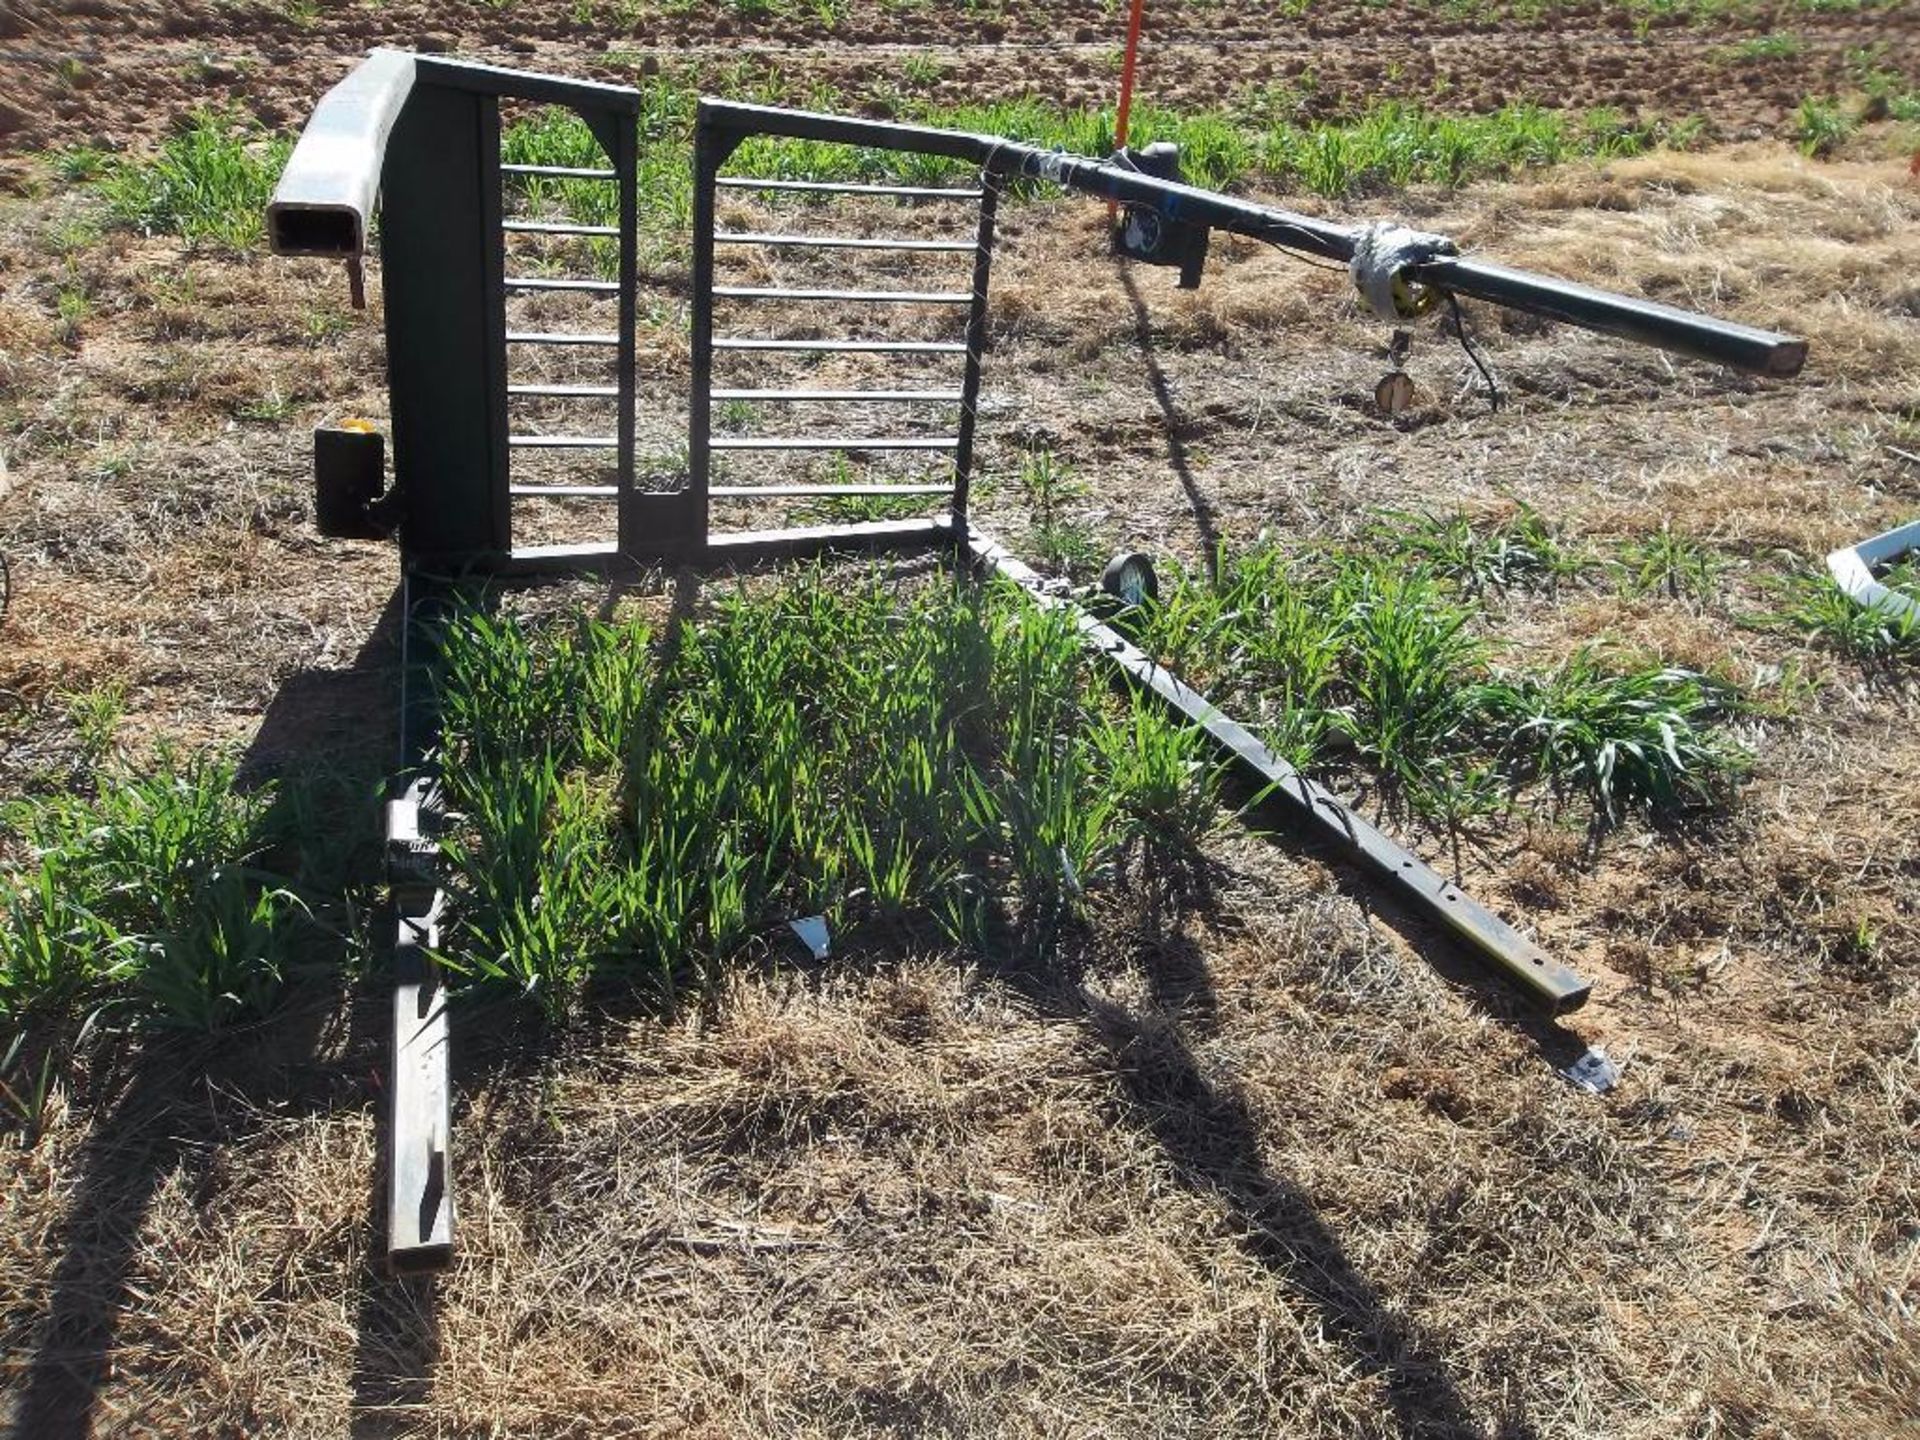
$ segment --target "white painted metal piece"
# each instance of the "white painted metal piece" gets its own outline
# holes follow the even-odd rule
[[[1855,603],[1896,618],[1910,616],[1920,620],[1920,605],[1912,598],[1887,588],[1875,576],[1875,569],[1897,561],[1901,556],[1920,548],[1920,521],[1915,521],[1829,554],[1827,562],[1833,578]]]
[[[830,951],[830,938],[826,919],[823,914],[790,921],[790,927],[796,935],[809,949],[815,961],[828,958]]]
[[[1570,1065],[1558,1072],[1577,1087],[1594,1094],[1606,1093],[1617,1085],[1621,1074],[1621,1066],[1598,1047],[1592,1047]]]

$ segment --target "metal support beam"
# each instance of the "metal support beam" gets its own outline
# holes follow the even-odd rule
[[[1435,920],[1496,967],[1531,999],[1556,1015],[1580,1007],[1589,995],[1591,983],[1556,961],[1406,849],[1367,822],[1326,789],[1297,771],[1249,732],[1119,634],[1070,600],[1048,593],[1038,575],[993,541],[975,532],[966,543],[976,566],[1019,584],[1037,605],[1068,612],[1088,647],[1119,669],[1131,683],[1150,691],[1175,712],[1198,726],[1265,794],[1286,807],[1312,835],[1374,871],[1407,905]]]
[[[997,176],[983,169],[980,207],[976,231],[969,311],[966,332],[961,404],[954,464],[955,496],[953,510],[957,532],[965,535],[984,350],[987,338],[988,301],[1000,182]]]
[[[421,781],[387,806],[387,855],[395,918],[392,1065],[388,1135],[388,1262],[396,1273],[440,1269],[450,1263],[455,1240],[451,1161],[451,1118],[446,991],[431,953],[437,949],[444,897],[433,877],[437,848],[422,828],[431,803],[427,782]]]

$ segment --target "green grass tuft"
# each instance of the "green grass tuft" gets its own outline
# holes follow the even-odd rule
[[[1798,572],[1782,583],[1776,619],[1852,659],[1871,664],[1920,661],[1920,620],[1914,613],[1858,605],[1823,569],[1816,572]],[[1890,588],[1920,594],[1914,569],[1904,564],[1879,577]]]
[[[1407,556],[1475,596],[1491,588],[1549,590],[1579,573],[1583,563],[1536,511],[1523,505],[1511,518],[1483,525],[1463,515],[1443,516],[1396,511],[1385,512],[1368,530],[1368,539],[1389,552]]]
[[[288,140],[249,133],[217,115],[202,112],[194,117],[188,129],[168,139],[154,158],[124,163],[111,170],[100,183],[114,221],[152,233],[174,234],[193,242],[208,242],[236,251],[255,247],[264,235],[265,209],[292,146]]]
[[[1632,813],[1674,819],[1730,802],[1745,766],[1745,751],[1715,728],[1735,710],[1733,694],[1719,682],[1656,664],[1614,673],[1585,653],[1549,674],[1509,676],[1492,671],[1481,635],[1489,586],[1548,583],[1575,563],[1537,518],[1525,512],[1504,526],[1482,531],[1460,518],[1386,515],[1357,549],[1297,555],[1270,541],[1219,555],[1212,578],[1174,570],[1163,583],[1160,603],[1123,617],[1146,649],[1255,728],[1274,751],[1302,770],[1376,790],[1385,803],[1454,834],[1531,793],[1559,805],[1574,794],[1588,799],[1595,826],[1612,825]]]
[[[1819,100],[1810,97],[1802,102],[1795,115],[1793,135],[1801,150],[1810,157],[1825,158],[1833,153],[1852,136],[1857,126],[1855,119],[1837,102]]]
[[[1732,688],[1697,672],[1654,664],[1624,671],[1608,669],[1590,649],[1582,649],[1552,673],[1491,690],[1489,707],[1507,728],[1508,772],[1516,780],[1538,775],[1558,792],[1584,791],[1605,821],[1614,823],[1630,810],[1668,820],[1728,805],[1749,758],[1713,726],[1738,707]]]
[[[1066,621],[999,592],[943,582],[903,597],[876,581],[849,583],[804,570],[780,586],[725,597],[708,617],[656,638],[639,626],[536,624],[469,611],[442,635],[443,779],[456,822],[446,844],[456,904],[445,960],[471,982],[508,987],[560,1017],[598,980],[615,980],[667,999],[704,984],[751,935],[781,936],[787,918],[826,913],[837,936],[862,928],[933,930],[973,944],[1003,930],[1023,944],[1049,945],[1098,888],[1129,867],[1158,863],[1161,844],[1188,844],[1209,824],[1214,790],[1189,738],[1092,686],[1078,637]]]
[[[1641,539],[1628,541],[1619,546],[1616,565],[1626,589],[1635,594],[1663,593],[1669,598],[1703,602],[1710,598],[1725,567],[1725,559],[1706,546],[1664,524],[1659,532]]]
[[[275,841],[267,829],[273,792],[238,793],[232,764],[210,756],[181,757],[168,750],[148,772],[112,773],[95,798],[68,795],[18,802],[6,812],[7,827],[20,836],[31,858],[0,878],[0,1018],[12,1019],[102,1000],[130,997],[144,1014],[163,1023],[207,1031],[264,1013],[277,994],[290,954],[291,922],[300,905],[288,888],[257,863]]]

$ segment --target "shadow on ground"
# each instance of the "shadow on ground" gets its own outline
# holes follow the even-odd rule
[[[282,779],[266,828],[315,836],[320,857],[288,857],[293,888],[313,903],[315,920],[298,953],[306,979],[291,979],[274,1015],[210,1038],[151,1030],[101,1040],[91,1058],[98,1116],[74,1163],[74,1185],[48,1301],[14,1401],[12,1433],[20,1440],[74,1440],[117,1433],[126,1418],[103,1412],[100,1401],[136,1295],[140,1238],[157,1195],[182,1171],[195,1191],[211,1184],[218,1154],[255,1136],[261,1119],[364,1109],[375,1103],[386,1037],[387,1005],[348,980],[343,962],[364,918],[340,897],[366,888],[379,864],[377,783],[390,768],[400,665],[402,600],[396,592],[366,645],[345,669],[297,671],[277,691],[238,773],[244,786]],[[377,1365],[361,1364],[369,1397],[389,1391]]]
[[[154,1037],[127,1058],[110,1092],[117,1096],[85,1144],[50,1300],[15,1413],[15,1434],[26,1440],[74,1440],[115,1430],[99,1402],[134,1291],[140,1234],[155,1198],[178,1171],[207,1180],[219,1149],[246,1141],[252,1117],[270,1105],[279,1116],[359,1109],[378,1103],[387,1054],[389,1005],[377,950],[372,982],[358,993],[341,981],[337,952],[326,980],[297,989],[273,1021],[213,1042]],[[1407,1437],[1486,1435],[1437,1353],[1357,1269],[1310,1199],[1264,1155],[1255,1120],[1230,1084],[1206,1073],[1187,1036],[1210,1029],[1217,1006],[1204,955],[1150,903],[1155,916],[1134,942],[1149,998],[1137,1013],[1093,993],[1067,963],[1031,964],[1015,956],[985,965],[1041,1014],[1080,1026],[1108,1055],[1127,1119],[1155,1141],[1184,1185],[1218,1198],[1241,1245],[1285,1290],[1314,1308],[1322,1325],[1382,1387],[1396,1434]],[[402,598],[395,596],[369,644],[345,671],[307,671],[290,678],[269,708],[243,772],[256,778],[284,773],[319,751],[378,776],[390,772],[402,657]],[[433,1280],[384,1274],[383,1178],[376,1168],[369,1183],[351,1390],[355,1440],[373,1440],[407,1429],[428,1402],[440,1344]],[[1526,1033],[1550,1060],[1578,1051],[1573,1038],[1487,987],[1451,944],[1410,915],[1380,911],[1420,954],[1495,1016]],[[536,1063],[544,1052],[541,1035],[481,1025],[455,1074],[482,1083]],[[670,603],[677,618],[693,612],[701,582],[690,572],[677,577]],[[377,860],[377,810],[324,817],[365,834]],[[1381,898],[1358,874],[1336,864],[1339,883],[1367,908]],[[216,1092],[238,1096],[244,1107],[210,1103]],[[1531,1432],[1507,1423],[1498,1434],[1521,1440]],[[1175,868],[1191,880],[1199,873],[1188,856]]]

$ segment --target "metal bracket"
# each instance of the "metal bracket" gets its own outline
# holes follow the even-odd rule
[[[1881,612],[1891,618],[1920,620],[1920,603],[1885,586],[1876,578],[1875,571],[1920,548],[1920,521],[1915,521],[1831,553],[1827,558],[1829,571],[1840,588],[1859,606]]]

